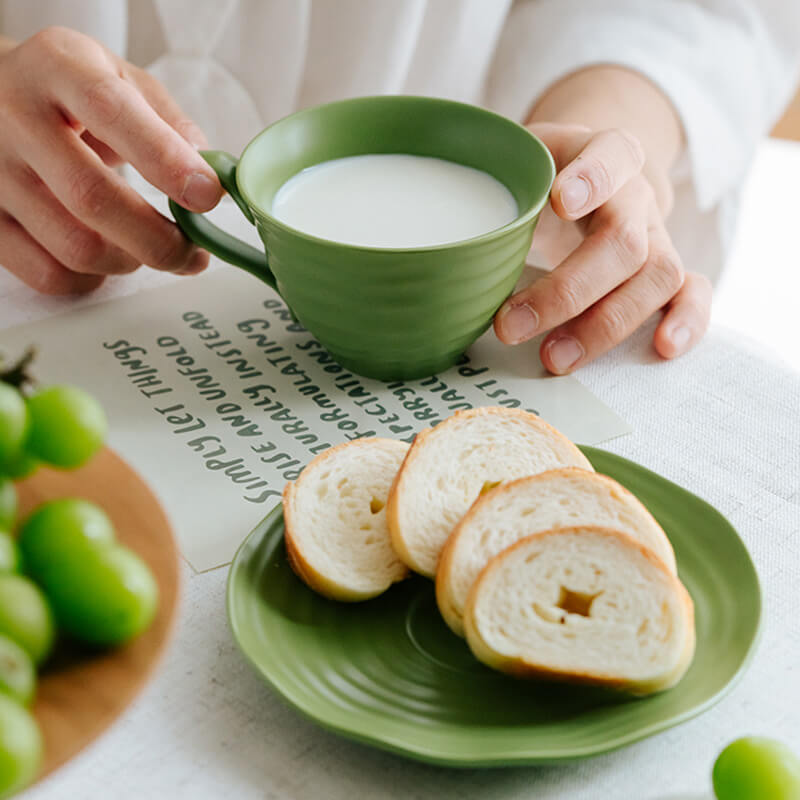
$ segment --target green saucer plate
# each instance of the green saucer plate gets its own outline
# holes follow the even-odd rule
[[[474,659],[464,641],[453,634],[438,614],[432,582],[417,576],[396,585],[379,598],[360,604],[339,604],[315,594],[296,578],[287,561],[281,507],[275,508],[243,542],[230,569],[227,592],[228,615],[234,638],[251,664],[286,701],[325,728],[356,740],[419,760],[460,767],[553,763],[590,756],[622,747],[698,715],[720,699],[744,671],[756,644],[761,610],[760,590],[756,571],[742,540],[723,516],[700,498],[637,464],[598,449],[582,447],[597,471],[614,477],[642,500],[667,532],[676,552],[680,576],[695,602],[697,651],[686,677],[672,690],[645,698],[632,698],[605,690],[516,680],[489,670]]]

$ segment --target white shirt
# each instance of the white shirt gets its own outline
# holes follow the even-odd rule
[[[49,24],[64,24],[98,38],[120,55],[146,67],[164,83],[182,107],[205,131],[213,147],[237,153],[262,127],[300,108],[349,96],[388,93],[436,95],[487,106],[521,122],[536,99],[559,78],[590,64],[614,63],[638,70],[661,88],[676,107],[686,132],[686,152],[675,169],[676,204],[668,226],[688,268],[717,278],[731,239],[741,186],[758,139],[767,132],[789,98],[796,79],[800,46],[800,2],[779,0],[435,0],[47,0],[0,0],[0,31],[20,40]]]

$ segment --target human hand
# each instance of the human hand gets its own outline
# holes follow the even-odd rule
[[[206,145],[203,134],[179,109],[161,84],[146,72],[122,60],[93,39],[66,28],[51,27],[0,54],[0,263],[30,286],[46,294],[62,294],[90,291],[100,285],[106,275],[129,273],[142,264],[180,274],[195,274],[206,267],[209,255],[187,240],[174,223],[156,211],[111,168],[123,161],[129,162],[150,182],[189,210],[208,211],[223,195],[217,177],[195,149]]]
[[[498,337],[507,344],[517,344],[549,330],[539,349],[543,365],[551,372],[565,375],[622,342],[660,308],[665,311],[652,340],[656,350],[664,359],[679,356],[699,341],[708,326],[712,291],[709,280],[700,274],[686,272],[665,228],[664,217],[672,200],[666,175],[644,174],[645,156],[638,139],[621,129],[595,131],[579,125],[538,122],[528,126],[552,151],[558,172],[552,188],[550,206],[556,216],[576,229],[578,245],[553,270],[503,304],[493,322]]]

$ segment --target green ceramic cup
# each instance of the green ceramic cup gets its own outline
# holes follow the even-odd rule
[[[439,99],[403,96],[380,96],[345,100],[298,112],[266,128],[250,142],[239,160],[219,150],[202,153],[247,218],[256,225],[267,255],[218,229],[204,217],[169,203],[177,223],[188,237],[218,257],[253,274],[277,290],[300,322],[321,342],[341,365],[360,375],[386,380],[415,379],[448,369],[486,328],[520,276],[538,217],[546,202],[556,170],[547,148],[526,129],[501,116],[473,106]],[[327,160],[370,153],[399,153],[437,157],[486,171],[508,187],[518,203],[519,213],[514,221],[487,234],[451,244],[405,249],[362,247],[317,238],[289,227],[271,216],[272,198],[289,178],[304,169]]]

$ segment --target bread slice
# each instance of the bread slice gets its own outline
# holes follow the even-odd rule
[[[491,559],[471,588],[467,601],[464,618],[467,642],[477,658],[486,664],[509,674],[608,686],[643,695],[673,687],[689,668],[695,645],[693,601],[681,583],[652,552],[622,532],[597,526],[576,526],[529,535]]]
[[[520,410],[495,407],[482,407],[458,412],[433,428],[421,432],[414,440],[391,490],[387,506],[387,519],[395,552],[412,569],[431,578],[435,575],[440,552],[454,527],[479,495],[498,483],[563,466],[577,466],[591,471],[592,467],[581,451],[564,436],[534,414]]]
[[[661,527],[637,498],[612,478],[578,468],[568,467],[518,479],[494,488],[479,498],[456,526],[445,544],[436,574],[436,596],[440,611],[452,630],[463,637],[462,616],[468,593],[475,579],[489,560],[524,536],[553,528],[580,525],[610,526],[627,534],[659,556],[671,573],[677,573],[673,549]]]
[[[286,484],[283,494],[286,546],[290,564],[298,576],[314,590],[330,598],[343,601],[360,601],[379,595],[393,583],[407,576],[407,568],[394,554],[387,527],[385,506],[390,487],[408,449],[407,443],[381,438],[366,438],[333,447],[314,458],[305,468],[295,482]]]

